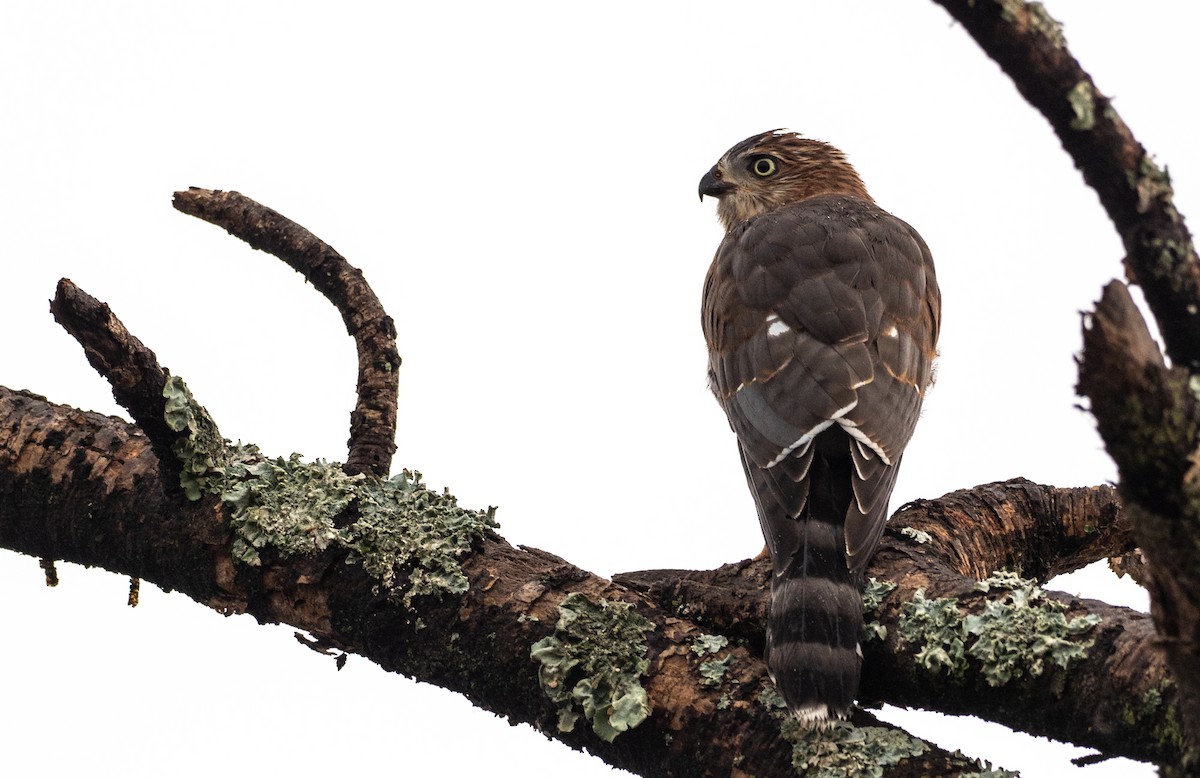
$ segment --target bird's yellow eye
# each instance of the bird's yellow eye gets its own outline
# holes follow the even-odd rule
[[[773,157],[767,156],[760,156],[753,159],[750,166],[751,170],[757,175],[761,177],[765,177],[770,176],[777,172],[778,168],[777,162]]]

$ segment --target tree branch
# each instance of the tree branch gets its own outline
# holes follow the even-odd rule
[[[169,373],[158,364],[156,355],[126,329],[106,304],[90,296],[68,279],[60,279],[50,309],[56,321],[83,347],[89,364],[110,383],[115,400],[130,413],[136,424],[149,436],[159,461],[163,463],[165,481],[173,489],[179,482],[179,464],[171,452],[181,434],[169,428],[163,413],[163,392]]]
[[[352,415],[346,471],[351,474],[361,472],[387,477],[394,452],[397,417],[399,355],[396,346],[396,327],[360,271],[348,263],[336,250],[296,223],[239,193],[192,188],[175,193],[173,202],[175,209],[219,226],[256,248],[277,256],[300,273],[337,308],[358,349],[358,400]]]
[[[953,628],[945,642],[920,626],[929,601],[942,601],[938,611],[960,628],[972,617],[986,621],[1001,612],[1006,590],[979,592],[976,582],[1003,567],[1022,570],[1040,580],[1131,547],[1130,531],[1111,487],[1058,489],[1020,480],[989,484],[910,504],[893,517],[868,575],[897,585],[873,614],[887,637],[866,641],[861,699],[986,718],[1023,731],[1100,749],[1105,754],[1157,761],[1174,761],[1180,745],[1173,719],[1178,702],[1150,617],[1136,611],[1047,592],[1043,600],[1061,604],[1065,619],[1099,617],[1086,657],[1038,676],[1018,674],[1000,684],[996,662],[971,654],[969,637],[961,661],[942,663],[931,660],[930,645],[943,648],[954,642]],[[613,580],[642,591],[662,606],[718,631],[743,639],[758,652],[761,648],[770,568],[766,560],[746,561],[709,571],[646,571],[616,575]],[[1034,661],[1017,640],[1009,647],[1026,667]],[[1054,544],[1062,543],[1064,561],[1052,561]],[[1016,584],[1023,597],[1034,590],[1027,584]],[[1007,621],[1002,628],[1015,636],[1020,630]],[[1041,601],[1035,598],[1024,615],[1031,615]]]
[[[1085,351],[1080,367],[1079,391],[1090,399],[1106,447],[1121,471],[1121,492],[1148,565],[1152,611],[1179,688],[1184,745],[1179,768],[1189,774],[1200,771],[1200,572],[1200,552],[1193,540],[1200,534],[1200,476],[1196,401],[1192,388],[1200,375],[1200,264],[1183,217],[1175,208],[1168,174],[1154,162],[1068,50],[1061,29],[1040,4],[1015,1],[938,0],[1008,75],[1028,102],[1047,118],[1063,145],[1101,201],[1126,247],[1125,269],[1128,280],[1141,286],[1175,368],[1169,370],[1123,285],[1110,283],[1085,329]]]
[[[1200,422],[1200,410],[1192,387],[1194,379],[1184,368],[1168,368],[1124,284],[1111,281],[1084,328],[1084,348],[1079,371],[1079,391],[1090,399],[1105,445],[1119,467],[1122,492],[1127,495],[1139,545],[1149,564],[1147,587],[1151,594],[1152,612],[1177,684],[1182,721],[1190,737],[1184,764],[1200,765],[1200,635],[1200,549],[1194,540],[1200,536],[1200,473],[1195,448]]]
[[[1200,370],[1200,309],[1193,303],[1200,298],[1200,268],[1183,216],[1174,208],[1169,178],[1135,138],[1107,96],[1103,95],[1068,50],[1060,25],[1048,15],[1041,3],[1026,3],[1015,0],[936,0],[962,25],[984,51],[1006,72],[1026,101],[1046,118],[1090,187],[1095,190],[1124,243],[1127,252],[1126,271],[1131,282],[1141,285],[1165,341],[1168,354],[1177,365]]]
[[[145,435],[122,420],[55,405],[38,396],[0,388],[0,428],[10,431],[0,448],[0,545],[37,557],[64,559],[149,579],[224,612],[248,612],[262,622],[285,622],[310,633],[316,647],[357,653],[391,670],[462,693],[482,708],[532,725],[578,749],[586,749],[613,765],[644,775],[793,775],[793,758],[808,753],[771,702],[771,686],[761,659],[748,647],[732,644],[703,657],[692,648],[704,631],[692,621],[664,611],[638,593],[581,570],[544,551],[513,547],[491,532],[477,539],[460,563],[469,587],[460,595],[395,596],[418,572],[409,565],[390,590],[367,572],[365,563],[335,546],[291,559],[265,548],[261,566],[247,566],[230,557],[234,533],[227,503],[206,497],[185,510],[165,498],[159,483],[158,462]],[[560,711],[547,695],[529,651],[538,640],[555,634],[560,605],[569,593],[583,593],[589,600],[628,603],[654,627],[646,636],[647,671],[642,680],[653,709],[649,719],[608,743],[583,726],[559,733]],[[870,733],[887,733],[924,753],[890,766],[888,776],[957,775],[971,766],[967,760],[900,733],[862,711],[854,724]],[[723,668],[715,681],[700,666],[713,659]]]

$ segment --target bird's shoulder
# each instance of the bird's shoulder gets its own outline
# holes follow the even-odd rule
[[[895,260],[923,264],[929,262],[929,250],[920,236],[910,225],[868,200],[844,196],[823,196],[810,198],[784,206],[735,225],[723,240],[715,258],[714,269],[728,273],[735,279],[745,279],[757,270],[772,269],[779,265],[790,265],[802,272],[811,273],[846,263]]]

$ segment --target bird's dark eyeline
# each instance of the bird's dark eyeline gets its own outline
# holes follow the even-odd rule
[[[881,537],[896,475],[933,374],[940,315],[940,295],[929,250],[915,229],[876,206],[854,168],[835,147],[788,132],[771,130],[734,145],[701,179],[699,193],[719,198],[718,214],[727,232],[708,271],[703,294],[702,324],[709,350],[709,383],[733,427],[774,570],[767,628],[766,664],[792,712],[806,722],[847,716],[857,692],[861,665],[862,589],[865,568]]]

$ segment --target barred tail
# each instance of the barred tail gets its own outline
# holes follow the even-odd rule
[[[775,564],[767,622],[766,661],[773,680],[792,711],[804,722],[847,717],[858,691],[862,658],[859,642],[863,621],[861,589],[847,562],[844,525],[850,500],[848,462],[827,459],[818,453],[810,471],[808,500],[798,519],[790,519],[792,535],[788,550]]]
[[[830,560],[838,564],[822,564],[826,555],[815,552],[815,544],[809,544],[808,565],[799,560],[773,581],[767,624],[766,661],[773,680],[790,708],[801,720],[810,721],[846,717],[858,691],[861,663],[859,640],[863,622],[861,593],[853,583],[842,559]]]

